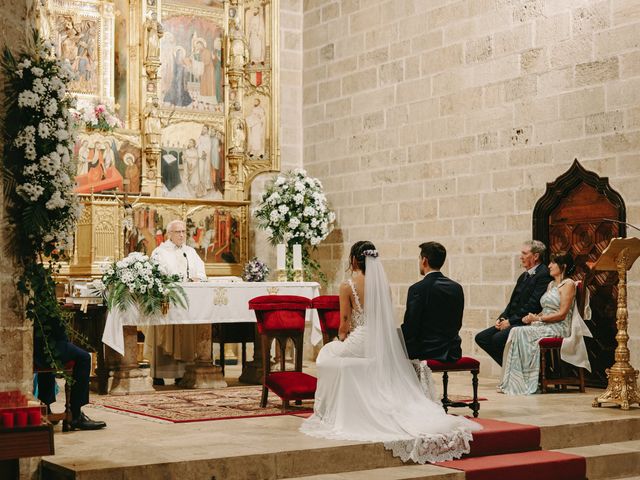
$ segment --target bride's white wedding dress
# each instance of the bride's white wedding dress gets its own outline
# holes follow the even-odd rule
[[[355,305],[352,312],[352,330],[344,342],[333,341],[322,348],[316,360],[318,381],[314,406],[314,414],[303,423],[300,430],[311,436],[334,439],[381,442],[404,461],[410,460],[421,463],[451,460],[469,452],[469,443],[472,439],[472,431],[480,429],[480,425],[465,418],[446,414],[440,403],[427,398],[413,367],[407,358],[396,330],[389,286],[378,258],[366,257],[365,294],[365,307],[361,306],[356,290],[350,280]]]

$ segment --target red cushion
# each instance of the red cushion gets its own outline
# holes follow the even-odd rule
[[[339,295],[323,295],[313,298],[311,302],[311,307],[316,309],[329,310],[339,310],[340,307],[339,302]]]
[[[442,362],[438,360],[431,359],[427,359],[427,363],[429,367],[432,371],[462,371],[479,370],[480,362],[470,357],[461,357],[458,361],[454,362]]]
[[[282,399],[287,400],[297,400],[310,399],[314,398],[317,385],[317,378],[302,372],[291,372],[276,372],[268,375],[266,381],[266,386]]]
[[[539,346],[545,348],[561,348],[563,340],[563,338],[559,337],[550,337],[548,338],[544,338],[539,341]]]
[[[288,295],[266,295],[253,298],[249,302],[249,309],[252,310],[304,310],[310,307],[311,302],[308,298],[300,296]]]
[[[340,312],[335,310],[318,310],[318,313],[322,332],[325,333],[329,330],[335,330],[339,329],[340,323]]]

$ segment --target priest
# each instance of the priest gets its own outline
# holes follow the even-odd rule
[[[156,385],[164,385],[164,378],[173,378],[178,383],[184,372],[186,364],[194,360],[196,348],[196,325],[167,325],[149,328],[146,333],[145,340],[145,356],[151,361],[151,372]],[[183,281],[207,281],[204,263],[195,250],[186,244],[187,231],[185,222],[178,220],[173,220],[167,226],[167,239],[153,251],[151,257],[159,263],[168,273],[180,275]]]

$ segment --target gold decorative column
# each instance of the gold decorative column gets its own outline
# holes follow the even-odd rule
[[[640,240],[635,239],[613,239],[594,267],[602,267],[595,269],[607,270],[600,260],[604,257],[613,257],[619,277],[616,322],[617,330],[616,339],[618,344],[615,350],[615,363],[611,368],[606,370],[608,385],[605,392],[594,399],[593,406],[598,408],[604,403],[613,403],[620,406],[624,410],[628,410],[631,404],[636,403],[640,404],[640,393],[637,386],[638,370],[634,369],[630,363],[630,352],[628,346],[629,336],[627,332],[628,320],[627,297],[627,270],[631,268],[640,251]]]

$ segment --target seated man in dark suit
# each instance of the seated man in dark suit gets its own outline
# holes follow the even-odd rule
[[[476,343],[492,357],[502,367],[502,359],[504,350],[511,328],[523,325],[522,319],[530,313],[538,313],[542,310],[540,299],[545,292],[552,279],[547,266],[542,263],[543,258],[546,248],[544,244],[537,240],[524,242],[520,258],[522,266],[526,271],[519,277],[508,304],[505,309],[499,316],[494,325],[478,333],[475,338]]]
[[[409,288],[405,315],[402,329],[409,358],[434,359],[446,362],[453,362],[461,358],[461,339],[458,333],[461,327],[464,307],[464,294],[461,285],[443,275],[440,271],[446,257],[446,248],[437,242],[427,242],[420,245],[420,273],[424,278]]]
[[[89,403],[89,384],[91,364],[91,358],[89,353],[70,342],[64,326],[60,320],[54,320],[49,333],[50,343],[54,347],[58,360],[64,364],[71,361],[75,362],[72,375],[73,381],[71,388],[71,404],[72,420],[70,426],[71,430],[97,430],[107,426],[104,422],[91,420],[81,411],[81,407]],[[55,375],[51,373],[38,373],[38,397],[48,408],[55,401]],[[46,354],[45,341],[40,332],[34,330],[34,364],[41,368],[49,368],[49,361]]]

